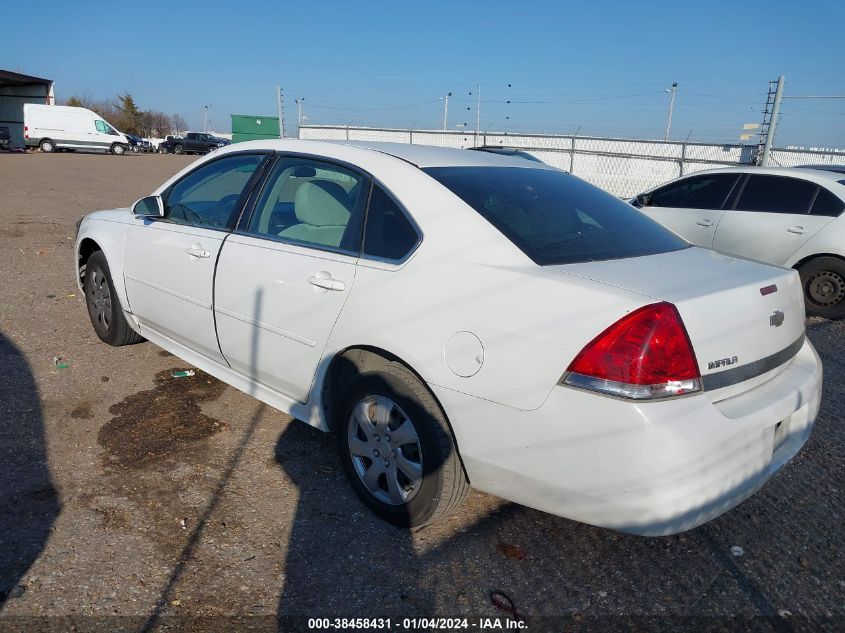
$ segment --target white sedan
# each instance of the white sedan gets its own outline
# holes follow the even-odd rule
[[[89,213],[79,226],[74,267],[97,336],[114,346],[146,339],[243,391],[318,428],[335,431],[341,460],[357,494],[374,512],[394,523],[414,527],[438,520],[459,504],[470,486],[522,504],[587,523],[645,535],[676,533],[702,524],[747,498],[799,451],[809,435],[819,408],[823,368],[805,334],[803,297],[798,273],[694,247],[621,201],[568,174],[539,163],[489,153],[394,144],[285,140],[238,143],[196,161],[131,208]]]
[[[638,196],[632,201],[641,211],[695,244],[724,252],[796,269],[801,274],[808,314],[834,319],[845,317],[845,184],[845,176],[834,166],[824,169],[743,167],[710,170],[683,177]]]

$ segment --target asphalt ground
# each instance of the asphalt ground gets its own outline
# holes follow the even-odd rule
[[[192,378],[172,378],[170,372],[190,366],[149,343],[113,349],[97,340],[72,276],[74,223],[88,211],[127,206],[194,159],[187,156],[50,154],[0,155],[0,545],[0,631],[59,630],[309,630],[307,617],[391,618],[391,630],[414,628],[413,617],[469,617],[468,630],[481,630],[479,617],[514,626],[513,616],[492,603],[491,591],[503,591],[530,630],[845,630],[845,530],[843,526],[845,323],[810,320],[807,332],[823,358],[826,375],[823,404],[815,430],[802,452],[755,496],[718,519],[681,535],[659,538],[636,537],[573,522],[475,492],[444,523],[411,533],[379,521],[360,504],[343,476],[333,439],[200,372]]]

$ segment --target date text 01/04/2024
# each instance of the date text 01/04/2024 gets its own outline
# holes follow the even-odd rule
[[[524,620],[495,617],[490,618],[404,618],[400,620],[388,618],[308,618],[308,630],[364,630],[379,631],[418,630],[442,630],[447,631],[470,630],[522,630],[528,628]]]

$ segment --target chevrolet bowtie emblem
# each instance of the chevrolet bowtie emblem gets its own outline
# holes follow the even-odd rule
[[[784,313],[780,311],[776,311],[769,317],[769,322],[770,326],[775,327],[779,327],[783,324],[784,320]]]

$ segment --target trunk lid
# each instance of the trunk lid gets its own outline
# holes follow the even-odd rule
[[[729,256],[710,250],[693,247],[682,250],[643,257],[553,266],[548,268],[639,293],[658,301],[669,301],[677,307],[691,340],[705,389],[715,401],[748,390],[783,371],[802,345],[805,328],[805,312],[802,287],[796,271]]]

